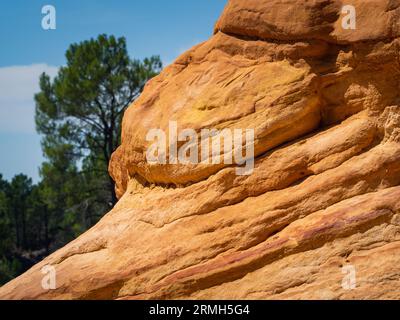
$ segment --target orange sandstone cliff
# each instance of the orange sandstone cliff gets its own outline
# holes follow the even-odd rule
[[[114,154],[110,166],[110,173],[116,182],[120,202],[95,227],[0,289],[0,299],[361,299],[400,299],[400,0],[283,0],[230,0],[216,26],[212,38],[188,51],[147,84],[141,97],[126,111],[123,122],[122,144]],[[170,121],[176,121],[180,129],[192,128],[198,131],[205,128],[227,129],[254,128],[255,167],[252,175],[238,176],[234,166],[221,164],[159,165],[147,163],[145,156],[147,148],[146,133],[153,128],[167,129]],[[52,265],[56,272],[56,287],[52,291],[42,288],[42,267]],[[356,29],[344,29],[342,6],[352,4],[356,10]],[[355,273],[354,284],[349,288],[343,284],[349,265]]]

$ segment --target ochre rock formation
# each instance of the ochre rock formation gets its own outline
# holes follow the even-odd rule
[[[11,299],[345,299],[400,299],[400,0],[352,0],[347,3],[331,0],[230,0],[215,28],[214,35],[207,41],[192,48],[147,84],[141,97],[126,111],[123,122],[122,143],[110,162],[110,172],[116,182],[120,201],[95,227],[0,289],[0,298]],[[170,120],[177,121],[179,128],[255,129],[255,169],[250,176],[238,176],[233,165],[157,165],[146,162],[146,133],[153,128],[167,129]],[[43,290],[41,268],[46,265],[55,266],[57,285],[55,290]],[[344,30],[342,25],[344,3],[356,7],[357,25],[356,30]],[[344,267],[354,267],[356,282],[352,290],[343,285]]]

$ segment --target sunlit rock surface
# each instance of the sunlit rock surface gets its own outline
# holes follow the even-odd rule
[[[400,1],[351,1],[357,12],[357,30],[343,30],[342,2],[330,0],[231,0],[215,27],[214,36],[186,52],[147,85],[141,97],[126,111],[123,122],[122,145],[113,155],[109,171],[116,181],[120,202],[96,226],[19,277],[0,289],[0,299],[368,299],[400,299]],[[155,127],[167,130],[169,121],[177,121],[179,128],[255,129],[255,169],[250,176],[238,176],[233,165],[154,165],[146,162],[147,132]],[[41,267],[52,264],[56,271],[56,290],[43,290]],[[349,266],[356,272],[355,288],[349,291],[343,283]]]

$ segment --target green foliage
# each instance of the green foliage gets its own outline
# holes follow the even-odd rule
[[[41,75],[40,84],[41,92],[35,96],[36,104],[36,122],[38,131],[44,135],[43,144],[44,153],[50,161],[49,165],[63,166],[67,169],[72,170],[80,163],[85,171],[91,172],[95,171],[105,183],[98,185],[102,189],[107,188],[109,197],[108,201],[112,206],[116,201],[113,181],[108,177],[107,168],[112,152],[118,147],[121,128],[121,118],[128,105],[140,94],[146,82],[160,71],[162,65],[159,57],[146,58],[142,61],[130,59],[127,52],[125,38],[116,39],[112,36],[101,35],[97,38],[71,45],[66,54],[67,64],[59,70],[58,74],[53,82],[46,74]],[[46,172],[42,171],[42,176],[46,178]]]
[[[142,61],[129,59],[125,39],[101,34],[98,38],[71,45],[66,54],[66,65],[60,69],[56,77],[52,80],[47,74],[42,74],[39,81],[41,91],[35,95],[36,109],[35,118],[37,130],[42,136],[42,149],[46,160],[40,168],[41,182],[33,186],[31,179],[23,175],[15,176],[10,183],[0,178],[0,284],[14,277],[45,256],[75,238],[98,221],[117,201],[114,189],[114,183],[108,173],[108,164],[112,154],[120,143],[121,122],[124,111],[140,94],[146,82],[160,72],[162,65],[159,57],[153,56]]]
[[[10,218],[8,214],[8,203],[7,199],[6,190],[8,189],[8,185],[7,181],[3,180],[0,173],[0,258],[4,252],[12,245],[11,223]]]
[[[3,284],[13,279],[14,277],[18,276],[19,273],[23,272],[23,269],[21,263],[15,258],[11,258],[13,259],[9,260],[1,256],[0,261],[0,284]]]
[[[66,66],[61,68],[53,81],[45,73],[40,77],[41,92],[36,95],[36,119],[37,129],[43,136],[42,144],[44,153],[48,160],[41,168],[43,191],[43,198],[62,235],[56,236],[62,243],[75,237],[93,224],[116,203],[115,186],[108,173],[108,164],[112,154],[119,145],[122,116],[127,107],[137,98],[147,81],[158,73],[162,66],[159,57],[146,58],[142,61],[129,59],[125,39],[101,35],[97,38],[71,45],[66,54]]]
[[[25,270],[29,265],[29,260],[24,257],[26,251],[32,251],[40,246],[40,240],[37,239],[38,235],[37,230],[41,223],[38,219],[37,212],[32,211],[34,207],[32,204],[34,200],[32,181],[25,175],[16,175],[10,183],[2,179],[0,174],[0,284],[10,280],[17,275]]]

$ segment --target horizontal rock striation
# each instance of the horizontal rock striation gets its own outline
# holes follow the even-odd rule
[[[110,162],[110,172],[116,182],[120,202],[96,226],[19,277],[0,289],[0,298],[13,299],[348,299],[400,299],[400,1],[351,1],[357,12],[357,29],[348,31],[341,27],[343,2],[326,0],[230,0],[216,26],[213,37],[185,53],[147,84],[143,93],[124,114],[122,143]],[[227,129],[252,128],[255,132],[255,166],[252,175],[239,176],[231,164],[151,164],[146,161],[147,132],[155,127],[167,131],[169,121],[176,121],[180,129],[192,128],[198,132],[206,128]],[[53,265],[57,273],[56,290],[43,290],[41,267]],[[343,285],[343,269],[350,265],[356,272],[356,286],[349,291]]]

